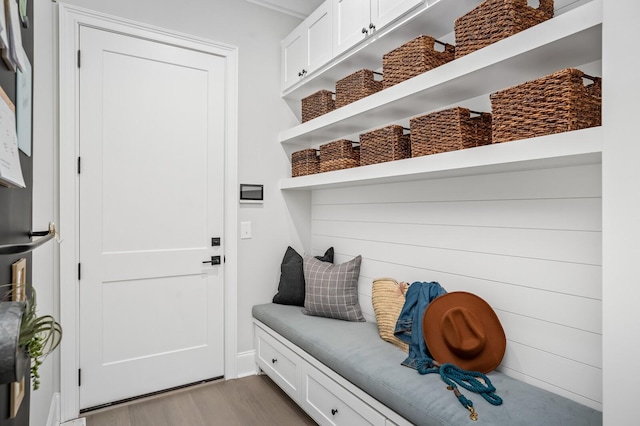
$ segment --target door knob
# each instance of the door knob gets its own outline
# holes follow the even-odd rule
[[[209,263],[212,265],[220,265],[221,263],[221,256],[211,256],[211,259],[207,261],[204,261],[201,263],[205,264]]]

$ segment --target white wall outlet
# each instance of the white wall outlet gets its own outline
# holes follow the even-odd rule
[[[252,223],[250,222],[241,222],[240,227],[240,238],[243,239],[251,239],[252,237]]]

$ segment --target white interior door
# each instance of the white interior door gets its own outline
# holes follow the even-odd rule
[[[80,32],[81,67],[80,72],[80,228],[79,246],[80,272],[80,363],[81,371],[80,408],[87,408],[213,377],[224,375],[223,326],[223,298],[224,262],[216,266],[203,263],[215,256],[223,257],[223,246],[212,246],[212,237],[220,237],[223,244],[225,58],[192,50],[83,26]]]

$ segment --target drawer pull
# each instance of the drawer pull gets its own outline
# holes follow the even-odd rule
[[[334,417],[338,412],[338,409],[332,409],[331,412]]]
[[[278,363],[276,362],[278,361],[277,358],[274,358],[270,361],[272,361],[272,364]]]

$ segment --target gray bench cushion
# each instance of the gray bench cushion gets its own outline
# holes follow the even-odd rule
[[[480,396],[468,391],[462,391],[473,402],[479,417],[478,422],[472,422],[467,411],[460,404],[451,391],[447,391],[440,377],[434,374],[423,376],[412,369],[399,365],[407,355],[394,346],[380,339],[376,324],[344,321],[303,315],[300,307],[271,304],[253,306],[254,317],[311,355],[344,378],[409,421],[417,425],[471,425],[525,425],[536,426],[543,425],[582,426],[602,424],[602,413],[555,394],[517,380],[498,372],[492,372],[489,376],[504,401],[501,406],[492,406]]]

